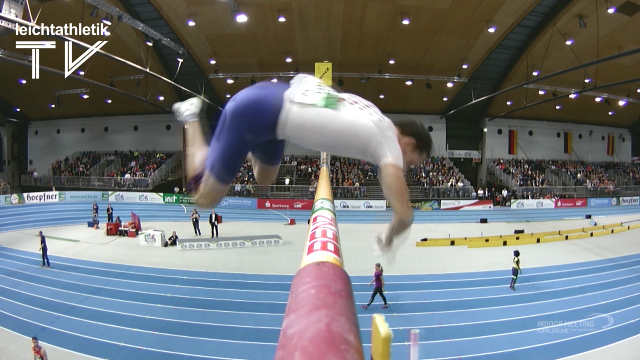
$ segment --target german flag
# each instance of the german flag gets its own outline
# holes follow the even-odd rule
[[[567,154],[571,154],[572,152],[572,133],[570,132],[564,132],[564,153]]]
[[[609,156],[613,156],[614,154],[614,135],[608,135],[607,148],[607,155]]]
[[[517,130],[509,130],[509,142],[508,146],[509,146],[508,150],[508,154],[513,155],[515,155],[517,151]]]

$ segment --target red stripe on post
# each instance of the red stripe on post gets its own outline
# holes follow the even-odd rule
[[[315,262],[307,265],[298,271],[292,282],[289,298],[274,360],[293,360],[364,359],[360,333],[351,283],[347,274],[343,268],[331,262]]]

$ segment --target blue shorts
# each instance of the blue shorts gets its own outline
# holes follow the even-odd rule
[[[220,182],[226,184],[232,183],[249,152],[263,164],[274,166],[279,165],[284,154],[285,140],[277,140],[276,133],[277,124],[283,101],[283,94],[289,87],[288,83],[280,83],[262,82],[244,89],[231,98],[222,112],[215,132],[211,141],[206,162],[206,170]]]

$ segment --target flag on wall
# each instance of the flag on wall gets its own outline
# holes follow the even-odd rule
[[[567,154],[571,154],[572,152],[572,133],[570,132],[564,132],[564,153]]]
[[[607,155],[609,156],[613,156],[614,154],[614,135],[608,135],[607,148]]]
[[[509,130],[509,133],[508,154],[513,155],[515,155],[517,150],[517,130]]]

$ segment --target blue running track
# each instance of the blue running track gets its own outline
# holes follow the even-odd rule
[[[121,265],[53,256],[51,270],[41,270],[39,253],[0,247],[0,326],[28,337],[35,335],[56,346],[100,358],[117,359],[273,359],[292,276],[202,272]],[[385,275],[390,303],[386,318],[393,330],[393,359],[409,359],[409,329],[420,329],[420,359],[555,359],[602,347],[640,334],[640,253],[621,257],[580,263],[526,269],[514,292],[508,289],[510,270],[426,275]],[[534,221],[594,215],[616,215],[637,213],[633,207],[603,209],[537,210],[509,210],[445,212],[416,212],[416,223],[466,222],[486,217],[493,221]],[[67,204],[0,207],[0,231],[85,223],[88,208],[85,204]],[[133,210],[145,221],[184,221],[185,215],[182,206],[118,204],[118,212]],[[224,210],[225,221],[282,221],[283,217],[273,211]],[[338,214],[340,223],[384,222],[390,218],[391,213],[347,212]],[[353,276],[352,280],[357,304],[366,303],[370,295],[369,276]],[[366,343],[371,338],[370,327],[372,308],[364,311],[358,307],[362,338]],[[308,216],[307,212],[295,212],[294,218],[304,221]],[[369,359],[369,346],[365,345],[365,358]]]

